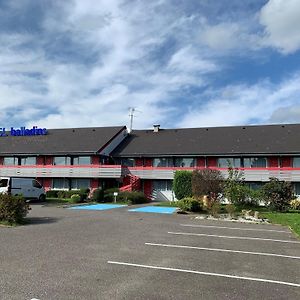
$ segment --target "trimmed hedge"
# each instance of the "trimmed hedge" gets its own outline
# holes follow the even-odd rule
[[[98,188],[99,189],[95,189],[92,194],[92,200],[98,202],[99,202],[103,201],[104,197],[104,191],[102,189]]]
[[[80,203],[81,201],[81,196],[78,194],[73,194],[71,197],[71,198],[70,202],[73,203]]]
[[[0,197],[0,221],[2,222],[6,222],[10,224],[19,224],[24,222],[24,219],[28,213],[29,209],[29,205],[25,201],[23,197],[19,196],[14,196],[7,194],[2,194],[1,192]]]
[[[173,188],[175,195],[178,200],[185,198],[192,197],[192,173],[191,171],[187,171],[184,170],[180,171],[176,171],[175,174],[173,182]]]
[[[119,195],[120,193],[119,188],[109,188],[111,189],[107,189],[104,191],[103,202],[113,202],[114,200],[114,192],[118,192]]]
[[[88,188],[82,188],[84,189],[76,190],[51,190],[46,192],[46,197],[51,198],[71,198],[72,196],[72,195],[76,194],[80,195],[81,201],[83,201],[87,199],[90,191]]]

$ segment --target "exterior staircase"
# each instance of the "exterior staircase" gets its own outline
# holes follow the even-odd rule
[[[130,191],[128,192],[135,191],[139,191],[141,187],[141,185],[140,178],[137,176],[131,174],[127,174],[125,178],[124,179],[123,184],[124,184],[121,188],[120,186],[120,191]]]

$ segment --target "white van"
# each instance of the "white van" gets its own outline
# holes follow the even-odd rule
[[[24,198],[29,199],[37,199],[41,201],[45,201],[45,191],[43,186],[36,180],[32,178],[28,178],[6,177],[0,177],[0,193],[8,193],[12,195],[22,195]]]

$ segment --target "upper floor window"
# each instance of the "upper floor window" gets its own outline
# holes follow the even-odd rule
[[[36,157],[21,157],[20,162],[21,165],[36,165]]]
[[[61,156],[63,157],[54,157],[53,164],[56,165],[71,165],[71,158],[69,157],[65,157]]]
[[[253,158],[254,157],[250,158],[244,158],[244,167],[247,168],[266,168],[267,166],[267,159],[263,157],[259,157]]]
[[[120,161],[121,165],[129,167],[134,167],[135,165],[135,159],[133,158],[122,158]]]
[[[296,168],[300,168],[300,157],[293,157],[293,167]]]
[[[195,165],[195,159],[193,158],[186,158],[182,157],[184,158],[175,158],[175,167],[194,167]]]
[[[16,157],[4,157],[3,162],[4,165],[18,165],[18,158]]]
[[[77,157],[73,157],[73,165],[87,165],[91,164],[91,160],[90,156],[79,156]]]
[[[154,158],[153,161],[153,167],[173,167],[173,159],[171,158]]]
[[[218,167],[223,168],[228,168],[230,166],[234,168],[237,168],[241,167],[241,159],[239,158],[218,158]]]

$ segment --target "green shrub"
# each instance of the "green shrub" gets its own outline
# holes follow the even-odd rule
[[[293,191],[292,183],[284,181],[280,181],[276,178],[270,178],[270,182],[266,183],[262,188],[262,194],[266,203],[267,206],[271,209],[277,211],[285,211],[289,208],[290,202],[291,200],[295,198]]]
[[[225,207],[225,209],[230,216],[231,217],[235,217],[236,215],[236,206],[233,204],[227,204]]]
[[[291,208],[296,210],[300,210],[300,200],[296,199],[292,199],[294,200],[290,201],[290,206]]]
[[[104,195],[103,200],[105,202],[113,202],[114,200],[114,192],[118,192],[118,194],[120,193],[119,188],[109,188],[111,189],[107,189],[104,191]]]
[[[192,172],[183,170],[184,171],[176,171],[174,177],[173,184],[173,188],[175,195],[178,200],[192,196]]]
[[[182,211],[197,212],[201,211],[202,207],[200,201],[197,200],[193,198],[188,197],[190,198],[184,198],[180,200],[177,201],[178,206]]]
[[[149,201],[145,196],[143,192],[133,191],[131,192],[127,191],[123,191],[125,192],[120,192],[117,198],[117,200],[122,202],[126,202],[130,204],[139,204],[148,203]]]
[[[56,190],[50,190],[46,192],[46,197],[49,198],[58,198],[58,191]]]
[[[213,202],[210,208],[210,212],[212,216],[216,218],[218,217],[220,212],[221,212],[221,206],[219,202],[218,201],[214,201],[216,202]]]
[[[57,197],[60,198],[67,198],[66,194],[67,192],[68,191],[60,190],[58,191],[57,192]]]
[[[22,197],[18,196],[14,196],[7,194],[2,194],[1,192],[0,197],[0,221],[3,222],[3,221],[11,224],[18,223],[22,223],[27,214],[29,210],[29,206]]]
[[[81,201],[81,196],[78,194],[73,194],[71,197],[71,198],[70,202],[73,203],[80,203]]]
[[[92,194],[92,200],[98,202],[99,202],[103,201],[104,193],[102,189],[100,188],[96,189],[95,189]]]

